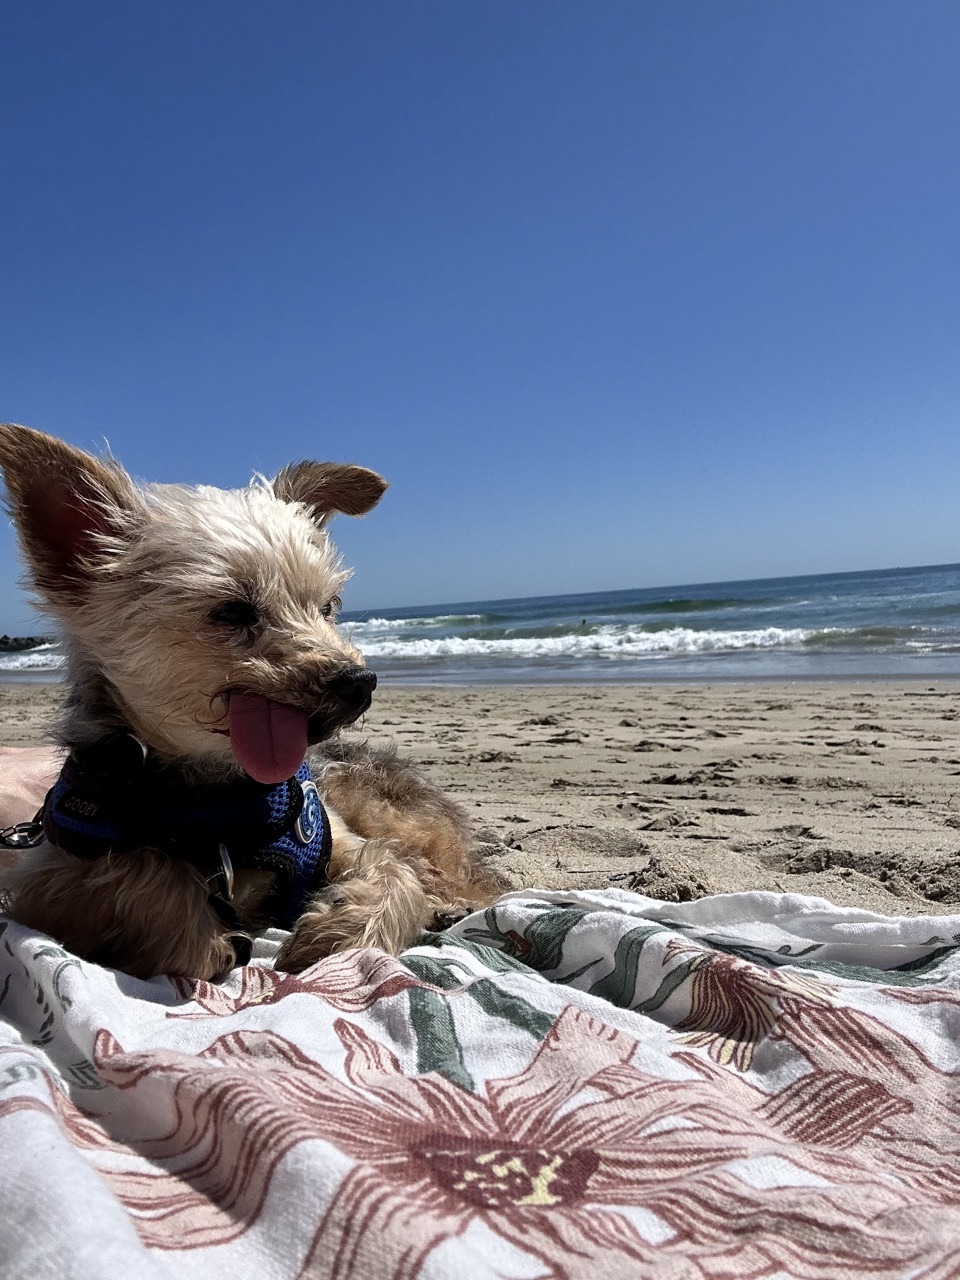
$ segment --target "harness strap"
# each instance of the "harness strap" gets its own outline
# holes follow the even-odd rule
[[[132,855],[145,848],[155,848],[195,865],[215,887],[210,902],[230,926],[242,927],[230,900],[233,894],[226,868],[268,871],[275,879],[264,909],[267,922],[288,929],[302,912],[308,896],[325,881],[329,864],[331,838],[330,825],[306,761],[288,780],[273,786],[247,779],[214,786],[193,787],[180,775],[148,758],[137,740],[128,735],[118,736],[70,754],[41,811],[44,835],[53,845],[79,858],[92,859],[109,855]]]

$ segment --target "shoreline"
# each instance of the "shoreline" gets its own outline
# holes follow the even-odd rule
[[[624,684],[382,685],[358,735],[374,743],[394,742],[470,813],[483,856],[508,888],[628,888],[669,901],[755,888],[817,895],[838,903],[896,915],[960,913],[960,680],[924,677],[905,680],[766,680]],[[0,681],[0,745],[40,744],[64,688],[60,682]]]
[[[795,684],[856,685],[911,685],[922,683],[956,685],[960,690],[960,671],[953,673],[922,672],[891,675],[873,671],[817,674],[798,673],[772,675],[722,674],[679,676],[675,673],[627,679],[587,677],[575,680],[566,673],[532,679],[505,680],[501,678],[467,680],[457,677],[446,680],[426,676],[421,679],[378,674],[380,692],[391,689],[515,689],[568,688],[582,690],[595,687],[599,688],[690,687],[744,685],[752,687],[767,685],[776,686]],[[48,671],[0,671],[0,686],[22,684],[58,687],[63,683],[64,674]]]

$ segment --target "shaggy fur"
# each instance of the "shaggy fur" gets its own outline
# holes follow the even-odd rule
[[[362,668],[362,656],[335,624],[339,590],[347,577],[325,530],[333,513],[360,515],[373,508],[386,486],[377,474],[356,466],[301,461],[240,491],[135,483],[113,459],[100,460],[26,427],[1,425],[0,462],[38,605],[58,618],[67,649],[69,693],[56,737],[66,749],[86,746],[120,730],[134,733],[155,757],[195,783],[225,781],[243,774],[227,733],[229,697],[236,691],[262,696],[308,714],[311,763],[332,820],[331,884],[309,903],[278,958],[279,966],[297,972],[332,951],[363,944],[398,953],[430,922],[489,903],[497,886],[472,863],[463,813],[394,754],[342,744],[336,734],[364,710],[336,681]],[[144,977],[166,972],[213,979],[229,969],[235,958],[229,930],[210,906],[204,880],[192,866],[151,848],[85,862],[47,844],[23,856],[3,880],[3,904],[10,917],[52,935],[75,953]],[[263,872],[239,873],[235,903],[242,917],[254,920],[271,881]]]

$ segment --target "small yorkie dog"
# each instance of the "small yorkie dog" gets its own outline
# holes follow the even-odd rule
[[[337,733],[367,711],[377,679],[335,623],[344,573],[325,528],[333,514],[364,515],[387,487],[379,475],[360,466],[302,461],[240,490],[135,483],[113,458],[99,459],[22,425],[0,425],[0,464],[38,604],[58,619],[66,643],[68,692],[57,736],[67,761],[42,810],[43,838],[2,875],[2,907],[13,920],[47,933],[76,954],[144,978],[166,973],[213,980],[248,958],[252,933],[271,924],[291,929],[277,959],[278,967],[298,972],[329,953],[354,946],[376,946],[397,954],[422,931],[492,901],[498,888],[472,859],[463,813],[394,752],[339,740]]]

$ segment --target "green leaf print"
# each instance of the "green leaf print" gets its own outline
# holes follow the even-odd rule
[[[462,970],[457,969],[456,962],[446,958],[405,955],[402,962],[422,981],[449,990],[462,986],[464,996],[473,999],[487,1015],[502,1019],[532,1036],[539,1044],[553,1027],[555,1018],[524,999],[505,989],[494,979],[468,975],[465,980]],[[519,971],[529,978],[541,981],[539,975],[532,974],[522,966],[510,961],[510,969],[502,969],[497,972]]]
[[[789,966],[809,971],[826,973],[847,980],[867,982],[877,985],[914,986],[935,985],[942,980],[941,965],[946,958],[956,954],[958,947],[945,944],[928,954],[886,969],[871,965],[848,963],[838,959],[822,960],[804,958],[823,948],[823,943],[818,943],[794,950],[784,947],[774,950],[746,944],[733,945],[728,940],[702,935],[698,940],[701,944],[721,953],[725,953],[769,969]]]
[[[497,973],[520,972],[529,974],[529,966],[515,959],[505,951],[493,946],[471,942],[457,936],[453,936],[446,933],[435,933],[427,932],[422,935],[418,942],[417,946],[452,947],[459,948],[477,959],[486,967]],[[403,963],[419,957],[411,957],[406,953],[400,957]]]
[[[586,910],[569,906],[561,906],[545,912],[524,924],[522,933],[514,929],[500,930],[496,907],[489,908],[484,914],[486,929],[469,929],[466,936],[501,948],[530,967],[543,972],[550,972],[560,967],[564,945],[571,930],[590,913]]]
[[[702,962],[700,956],[690,960],[680,962],[668,974],[652,996],[633,1005],[632,1009],[637,1012],[644,1013],[650,1013],[660,1008],[674,992],[683,985],[695,970],[701,967]]]
[[[411,1022],[417,1041],[417,1070],[422,1074],[436,1072],[468,1091],[474,1091],[474,1080],[467,1069],[447,999],[433,991],[415,987],[409,990]]]
[[[658,924],[635,927],[621,937],[616,948],[613,971],[594,983],[589,989],[590,993],[603,998],[620,1007],[629,1007],[633,1002],[636,986],[640,954],[647,941],[656,934],[670,931]]]
[[[500,1018],[530,1035],[539,1044],[553,1028],[555,1016],[544,1012],[520,997],[498,985],[494,979],[482,979],[475,982],[468,988],[467,993],[490,1016]]]

